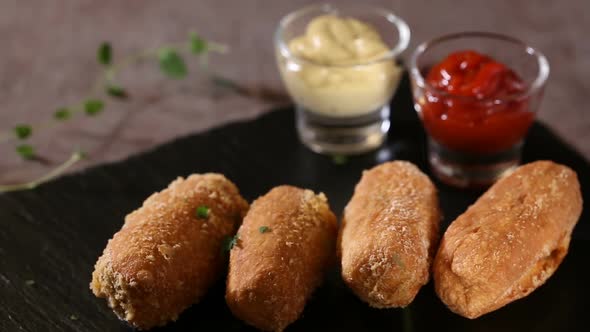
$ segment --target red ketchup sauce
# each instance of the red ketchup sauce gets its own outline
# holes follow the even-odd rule
[[[480,154],[486,154],[503,151],[518,143],[525,135],[534,118],[534,114],[528,110],[528,98],[518,97],[528,88],[523,81],[512,69],[488,56],[467,50],[453,53],[432,68],[426,78],[427,83],[434,88],[426,92],[425,99],[421,105],[421,114],[425,128],[434,140],[446,147],[457,151]]]

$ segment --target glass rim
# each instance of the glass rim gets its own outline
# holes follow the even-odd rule
[[[475,31],[470,32],[463,32],[444,35],[422,43],[414,50],[410,59],[410,74],[414,83],[419,87],[442,96],[455,98],[461,100],[468,100],[483,103],[487,102],[500,103],[527,98],[534,94],[543,88],[550,72],[550,67],[547,59],[543,53],[519,39],[498,33]],[[493,97],[480,99],[474,96],[466,96],[456,95],[437,88],[428,83],[417,66],[418,58],[422,55],[432,46],[451,40],[465,37],[475,37],[500,40],[522,46],[527,54],[534,56],[537,61],[538,69],[536,77],[528,86],[526,90],[520,93],[511,95],[501,98]]]
[[[360,67],[379,63],[385,61],[394,59],[408,48],[410,38],[410,29],[406,22],[389,10],[379,7],[361,4],[336,5],[329,3],[310,5],[289,13],[280,20],[274,36],[274,42],[279,51],[284,57],[300,63],[324,67],[347,68]],[[293,55],[282,36],[285,29],[290,24],[296,19],[305,14],[315,11],[327,12],[341,8],[347,8],[359,8],[368,10],[384,18],[394,26],[399,34],[399,39],[396,45],[388,49],[388,51],[378,58],[368,61],[351,64],[325,64]]]

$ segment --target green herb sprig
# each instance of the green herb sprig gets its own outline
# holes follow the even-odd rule
[[[81,151],[76,151],[71,155],[69,159],[46,174],[37,179],[25,183],[9,185],[0,185],[0,193],[23,190],[32,189],[36,187],[41,184],[51,180],[57,177],[69,168],[75,164],[79,161],[85,158],[85,154]]]
[[[239,239],[239,233],[237,233],[232,237],[226,237],[224,240],[223,245],[222,247],[224,252],[228,252],[232,250],[238,243]]]
[[[210,208],[206,206],[202,205],[202,206],[197,207],[195,211],[195,216],[200,219],[207,219],[209,216],[210,212]]]
[[[332,162],[336,165],[340,166],[346,164],[348,161],[348,157],[345,155],[333,155],[332,158]]]
[[[96,57],[103,70],[97,77],[93,86],[86,99],[74,104],[61,107],[54,111],[51,118],[37,124],[22,123],[17,125],[10,131],[0,132],[0,144],[16,140],[20,141],[15,147],[15,151],[23,160],[33,160],[38,159],[35,147],[30,143],[24,143],[36,133],[54,127],[71,119],[77,114],[82,113],[90,117],[95,117],[102,113],[109,104],[106,100],[111,99],[123,100],[129,97],[127,90],[116,82],[117,74],[124,69],[137,62],[151,59],[156,60],[163,74],[170,78],[178,79],[183,78],[189,73],[185,61],[185,54],[193,54],[201,59],[201,64],[206,64],[209,53],[225,53],[229,49],[225,45],[205,40],[200,36],[193,32],[185,42],[167,44],[156,48],[144,50],[116,61],[111,43],[107,42],[101,43],[97,51]],[[48,180],[58,176],[81,159],[83,154],[75,151],[70,158],[56,168],[40,178],[26,183],[11,185],[0,185],[0,192],[31,189]]]

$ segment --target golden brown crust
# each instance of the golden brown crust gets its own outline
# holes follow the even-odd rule
[[[336,216],[331,212],[324,194],[315,195],[312,191],[289,186],[278,186],[254,202],[238,232],[239,238],[237,245],[231,250],[229,272],[227,282],[226,301],[234,315],[259,329],[271,331],[280,331],[299,317],[303,310],[306,302],[315,288],[319,285],[334,256],[337,227]],[[268,227],[268,231],[263,233],[259,230],[264,226]]]
[[[127,216],[121,230],[115,234],[96,263],[90,286],[95,296],[107,298],[109,305],[120,318],[141,329],[148,329],[175,320],[182,311],[198,300],[218,277],[223,266],[222,245],[224,237],[232,235],[248,208],[248,204],[240,195],[235,185],[220,174],[192,175],[185,180],[180,178],[171,183],[168,188],[149,197],[140,208]],[[210,208],[209,215],[205,220],[196,216],[196,208],[203,205]]]
[[[567,252],[571,233],[582,211],[582,199],[576,173],[569,168],[549,161],[538,161],[520,167],[512,174],[500,180],[494,185],[450,225],[443,237],[433,266],[436,291],[443,302],[453,311],[465,317],[475,318],[499,308],[513,301],[526,296],[546,281],[558,267]]]
[[[411,303],[420,288],[428,282],[430,265],[435,249],[440,219],[440,213],[436,189],[428,177],[415,166],[408,162],[396,161],[383,164],[363,173],[362,179],[357,185],[353,196],[345,209],[339,239],[339,253],[341,257],[342,275],[345,282],[357,296],[372,306],[377,308],[402,307]]]

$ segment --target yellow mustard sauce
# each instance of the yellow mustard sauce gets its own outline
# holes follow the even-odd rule
[[[387,57],[389,48],[375,28],[357,19],[332,15],[324,15],[315,18],[309,23],[304,34],[289,41],[288,48],[296,58],[304,60],[294,63],[287,61],[280,66],[287,88],[296,101],[312,112],[330,116],[355,116],[375,111],[389,101],[400,79],[401,70],[392,59]]]

